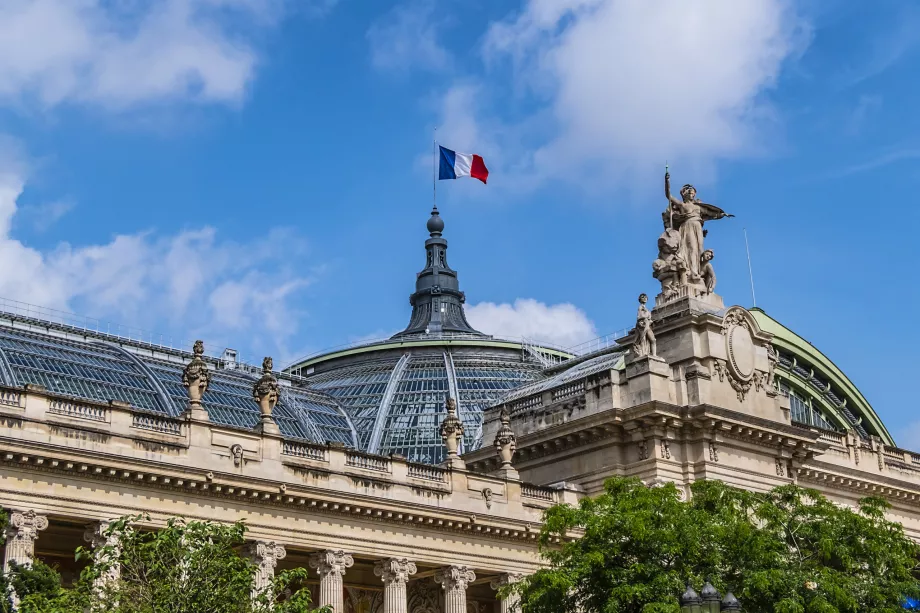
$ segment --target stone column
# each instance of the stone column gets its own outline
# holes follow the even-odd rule
[[[286,556],[286,549],[273,541],[255,541],[246,544],[246,553],[250,560],[254,562],[256,566],[252,589],[252,596],[254,600],[271,587],[277,562]]]
[[[444,613],[466,613],[466,590],[469,584],[475,580],[475,574],[471,569],[465,566],[449,566],[438,571],[434,577],[435,582],[441,584],[444,590]]]
[[[121,544],[117,536],[108,533],[110,521],[96,521],[86,526],[83,537],[93,550],[94,558],[97,563],[106,563],[110,565],[106,572],[96,579],[94,584],[97,590],[102,590],[104,586],[118,580],[120,576],[120,565],[118,561],[121,551]]]
[[[48,527],[48,521],[46,517],[38,514],[33,510],[15,511],[11,513],[8,527],[6,529],[6,543],[3,569],[5,573],[9,571],[12,563],[22,566],[31,566],[34,556],[34,545],[39,532]]]
[[[31,567],[34,557],[35,541],[38,537],[38,532],[48,528],[48,521],[46,517],[38,514],[33,510],[13,511],[10,515],[9,524],[5,530],[6,540],[3,569],[5,574],[9,572],[13,563],[19,566]],[[18,610],[19,599],[11,585],[9,591],[9,597],[11,601],[13,610]]]
[[[308,562],[310,567],[316,569],[320,578],[319,591],[319,607],[329,606],[332,613],[344,613],[343,578],[345,570],[353,565],[354,561],[352,556],[341,551],[328,550],[310,555]]]
[[[384,606],[383,613],[407,613],[407,591],[406,586],[410,576],[416,573],[417,569],[415,564],[404,558],[392,558],[375,562],[374,574],[380,577],[384,584]]]
[[[519,595],[515,593],[511,593],[506,597],[500,598],[499,602],[500,606],[500,613],[520,613],[520,599]],[[523,575],[512,573],[507,573],[492,581],[490,584],[493,589],[498,590],[506,586],[515,584],[522,579]]]

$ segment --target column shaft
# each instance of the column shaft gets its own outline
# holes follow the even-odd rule
[[[512,592],[503,598],[499,596],[500,613],[520,613],[520,598],[518,594]],[[523,575],[512,573],[507,573],[497,579],[492,581],[490,585],[493,589],[498,590],[508,585],[512,585],[521,579]]]
[[[466,566],[450,566],[438,571],[433,578],[437,583],[441,584],[444,590],[444,613],[466,613],[466,590],[470,582],[475,581],[475,573]]]
[[[341,551],[325,551],[312,554],[309,559],[310,568],[315,568],[320,578],[319,591],[319,607],[329,606],[332,613],[344,613],[343,577],[345,570],[355,564],[352,556]]]
[[[271,588],[278,560],[282,559],[287,555],[284,547],[272,541],[255,541],[247,544],[246,551],[247,555],[256,565],[252,588],[252,600],[257,600],[260,596]]]
[[[410,576],[416,573],[416,565],[406,559],[390,558],[392,559],[381,560],[375,563],[374,571],[375,575],[380,576],[384,584],[384,613],[407,613],[407,583]]]

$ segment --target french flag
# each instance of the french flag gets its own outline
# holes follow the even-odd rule
[[[475,154],[458,153],[439,145],[440,152],[439,175],[440,180],[468,177],[474,178],[479,180],[486,184],[488,178],[489,172],[485,165],[482,157]]]

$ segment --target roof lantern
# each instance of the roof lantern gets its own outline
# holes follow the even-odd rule
[[[410,303],[413,308],[409,323],[406,329],[392,337],[397,338],[418,335],[433,335],[437,336],[454,334],[475,335],[484,338],[488,336],[473,329],[467,320],[463,308],[466,296],[460,291],[457,272],[449,267],[447,260],[447,240],[442,237],[444,222],[435,206],[427,223],[430,238],[425,241],[426,261],[424,269],[417,274],[416,290],[410,297]]]

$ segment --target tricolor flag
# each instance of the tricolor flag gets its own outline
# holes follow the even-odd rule
[[[448,179],[455,179],[465,177],[469,177],[478,179],[486,185],[489,172],[485,165],[482,157],[475,154],[458,153],[439,145],[440,152],[439,173],[439,179],[443,180]]]

